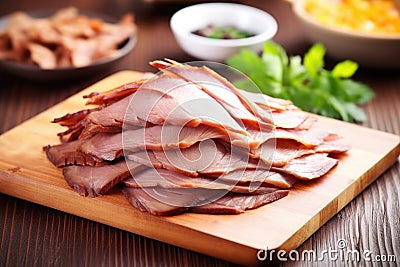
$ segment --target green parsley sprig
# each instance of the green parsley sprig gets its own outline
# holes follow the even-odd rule
[[[324,69],[324,65],[325,47],[320,43],[316,43],[308,50],[303,59],[299,56],[288,56],[283,47],[272,41],[267,41],[264,45],[261,57],[252,51],[245,49],[227,60],[228,65],[246,74],[258,87],[263,93],[271,96],[290,100],[297,106],[306,111],[351,122],[364,122],[368,117],[358,105],[367,103],[374,97],[374,93],[372,89],[366,85],[349,78],[354,75],[358,68],[358,64],[350,60],[342,61],[335,65],[331,71]],[[234,84],[239,88],[246,89],[248,81],[238,81]]]

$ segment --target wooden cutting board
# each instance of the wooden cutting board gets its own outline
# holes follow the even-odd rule
[[[341,156],[339,165],[325,177],[309,183],[299,183],[292,189],[287,197],[266,206],[237,215],[217,215],[187,214],[171,217],[159,217],[140,212],[131,206],[125,198],[118,192],[95,198],[87,198],[80,196],[67,185],[60,170],[53,166],[47,159],[41,148],[46,145],[59,143],[56,133],[65,129],[50,122],[53,118],[82,109],[85,101],[82,96],[93,91],[103,91],[132,80],[142,74],[131,71],[122,71],[103,80],[14,128],[0,136],[0,192],[105,224],[206,254],[241,264],[254,265],[258,263],[257,252],[261,249],[290,250],[296,248],[317,230],[397,160],[400,153],[400,137],[394,135],[327,118],[320,118],[324,125],[339,133],[352,148],[347,154]]]

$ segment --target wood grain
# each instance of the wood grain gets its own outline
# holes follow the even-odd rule
[[[241,264],[258,264],[256,254],[259,249],[282,249],[289,251],[296,248],[396,161],[400,151],[400,142],[398,136],[330,119],[320,118],[325,127],[334,129],[354,148],[341,158],[341,164],[326,177],[311,184],[303,183],[295,187],[286,198],[261,208],[236,216],[223,216],[192,214],[170,217],[156,217],[134,210],[119,192],[93,199],[81,197],[66,185],[60,171],[48,162],[41,148],[48,143],[58,143],[56,133],[61,130],[58,126],[48,123],[51,119],[69,112],[81,109],[83,105],[82,95],[95,91],[111,88],[137,77],[137,72],[126,71],[117,73],[77,94],[2,135],[0,139],[0,154],[8,153],[8,157],[0,161],[0,191],[4,193],[95,221],[196,251]],[[24,136],[30,136],[29,142],[24,142]],[[379,146],[373,145],[376,139],[380,140]],[[289,217],[291,223],[285,223]]]

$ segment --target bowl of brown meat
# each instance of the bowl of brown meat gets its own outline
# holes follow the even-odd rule
[[[20,77],[37,80],[57,80],[81,77],[103,72],[108,69],[132,50],[136,43],[137,37],[136,33],[137,29],[132,14],[126,14],[118,19],[107,17],[103,15],[80,11],[74,7],[69,7],[57,10],[39,10],[27,12],[23,11],[14,12],[0,19],[0,69],[4,71]]]

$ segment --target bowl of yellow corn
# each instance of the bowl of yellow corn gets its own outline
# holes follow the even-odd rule
[[[306,33],[312,42],[320,42],[324,44],[328,55],[338,60],[350,59],[359,63],[362,67],[383,68],[400,68],[400,9],[395,0],[296,0],[292,2],[294,12],[299,19]]]

